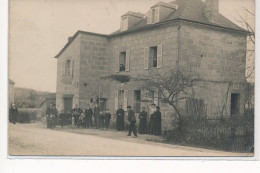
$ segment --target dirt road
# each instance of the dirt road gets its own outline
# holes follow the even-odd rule
[[[109,131],[101,131],[94,129],[64,129],[58,128],[54,130],[47,129],[40,124],[35,123],[31,124],[9,124],[9,155],[43,155],[76,156],[253,156],[249,153],[236,153],[226,152],[190,147],[186,147],[174,145],[157,143],[145,141],[146,136],[140,136],[136,138],[126,136],[126,132],[119,132],[111,130]]]

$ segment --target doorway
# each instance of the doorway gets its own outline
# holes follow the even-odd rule
[[[239,112],[239,109],[240,105],[239,107],[240,103],[240,94],[235,93],[231,93],[231,116],[237,115],[241,112]]]
[[[64,111],[67,112],[72,110],[72,98],[64,98]]]

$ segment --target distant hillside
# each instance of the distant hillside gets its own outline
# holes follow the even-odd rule
[[[15,102],[18,107],[27,107],[34,108],[39,107],[39,105],[50,95],[55,93],[39,91],[33,89],[23,88],[15,87],[14,92],[14,98]]]

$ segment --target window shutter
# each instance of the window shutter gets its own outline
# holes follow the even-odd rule
[[[162,66],[163,60],[162,45],[163,44],[157,46],[157,68],[161,68]]]
[[[126,110],[127,109],[128,99],[128,90],[124,90],[124,109]]]
[[[151,24],[152,23],[151,20],[151,10],[149,10],[147,14],[147,24]]]
[[[115,97],[115,111],[117,111],[118,107],[118,90],[116,90],[114,91]]]
[[[115,62],[115,72],[119,72],[119,58],[120,54],[119,51],[116,55]]]
[[[156,8],[154,12],[155,12],[154,17],[155,18],[154,21],[155,23],[159,22],[159,8]]]
[[[149,47],[146,47],[144,50],[144,69],[148,69],[149,67]]]
[[[73,78],[73,74],[74,64],[74,60],[71,60],[70,71],[71,78]]]
[[[61,62],[61,77],[64,78],[65,74],[65,65],[66,61],[62,61],[64,62]]]
[[[130,69],[130,59],[131,53],[130,55],[130,50],[126,51],[126,66],[125,71],[129,71]]]

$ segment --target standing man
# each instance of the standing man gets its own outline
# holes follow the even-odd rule
[[[57,123],[58,123],[58,112],[56,108],[56,106],[57,105],[53,104],[53,113],[54,117],[53,115],[52,127],[55,128]]]
[[[109,109],[107,109],[104,117],[105,119],[105,125],[107,131],[110,123],[111,115],[109,112]]]
[[[124,115],[125,113],[123,109],[122,110],[122,105],[119,105],[119,108],[116,112],[117,117],[116,122],[118,132],[119,131],[124,129]]]
[[[94,121],[96,129],[100,128],[99,127],[99,123],[98,120],[100,116],[100,108],[97,103],[95,103],[94,112]]]
[[[81,114],[83,111],[79,108],[78,104],[76,104],[74,109],[72,109],[72,115],[74,118],[75,122],[75,126],[78,127],[79,127],[79,118]]]
[[[54,115],[54,113],[53,104],[49,104],[51,105],[47,108],[46,113],[47,128],[52,128],[52,122],[51,121]]]
[[[129,132],[127,136],[131,136],[132,130],[133,132],[135,137],[137,137],[136,127],[135,124],[136,123],[135,112],[130,108],[132,108],[131,106],[127,106],[128,116],[128,120],[130,124],[129,125]]]
[[[64,128],[62,127],[66,125],[66,115],[63,109],[62,111],[61,109],[61,113],[59,114],[61,127]]]
[[[139,115],[139,125],[138,132],[141,134],[145,134],[147,129],[147,112],[145,111],[145,107],[142,107],[142,111]]]
[[[88,128],[92,126],[92,117],[93,113],[92,109],[91,109],[89,104],[85,105],[88,107],[85,109],[85,113],[86,117],[85,115],[86,123],[86,127]]]
[[[11,123],[16,124],[17,119],[18,115],[18,110],[16,106],[14,105],[16,104],[12,104],[12,105],[9,111],[9,119]]]

